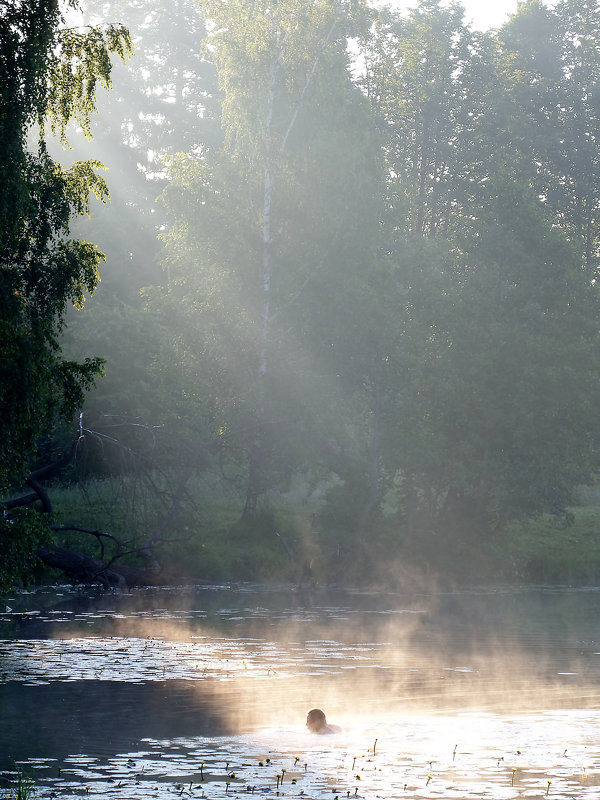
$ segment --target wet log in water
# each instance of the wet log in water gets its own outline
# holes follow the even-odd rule
[[[130,586],[147,586],[160,585],[165,582],[165,576],[155,568],[142,568],[123,565],[116,562],[106,561],[57,546],[53,545],[40,548],[37,552],[38,557],[48,566],[59,569],[78,582],[93,583],[100,583],[107,587],[126,588]]]

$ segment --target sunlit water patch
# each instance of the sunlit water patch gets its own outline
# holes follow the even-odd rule
[[[103,796],[106,800],[132,798],[230,798],[250,795],[325,800],[331,798],[488,798],[598,798],[600,790],[597,731],[600,720],[598,712],[550,711],[535,715],[505,716],[492,714],[416,715],[348,723],[339,736],[311,736],[297,726],[261,729],[245,735],[142,740],[139,748],[104,759],[74,754],[59,762],[46,759],[30,760],[23,766],[33,771],[41,797]]]

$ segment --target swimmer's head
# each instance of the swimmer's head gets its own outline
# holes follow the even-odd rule
[[[311,733],[318,733],[328,728],[325,713],[320,709],[313,709],[308,712],[307,716],[306,725]]]

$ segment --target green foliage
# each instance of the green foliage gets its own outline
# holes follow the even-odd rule
[[[0,517],[0,576],[0,596],[5,595],[12,587],[26,581],[38,564],[38,560],[35,554],[36,548],[50,540],[49,519],[40,517],[38,513],[30,509],[20,509],[10,514],[10,518],[5,514]]]
[[[551,102],[568,90],[567,74],[574,55],[554,52],[568,18],[572,30],[575,7],[555,13],[527,3],[500,33],[478,34],[466,27],[461,8],[428,1],[403,16],[384,9],[368,34],[364,9],[327,4],[265,5],[206,3],[212,23],[206,53],[217,69],[222,96],[223,147],[172,155],[164,201],[171,219],[162,256],[168,283],[145,294],[166,335],[157,364],[160,384],[171,388],[180,421],[231,436],[257,493],[281,487],[297,469],[333,470],[343,479],[322,519],[349,541],[372,526],[383,526],[379,511],[386,492],[395,488],[398,537],[411,541],[419,532],[447,530],[455,537],[497,528],[514,515],[566,507],[576,486],[595,469],[597,438],[590,423],[597,398],[597,307],[587,253],[554,199],[563,180],[551,162]],[[361,97],[350,79],[345,35],[356,27],[365,58]],[[376,155],[381,145],[387,168],[381,172]]]
[[[598,534],[600,519],[600,509],[596,507],[572,507],[566,514],[558,515],[543,514],[538,517],[513,523],[504,530],[501,552],[509,563],[514,575],[525,582],[555,584],[596,584],[600,576],[600,538]]]
[[[64,27],[57,31],[58,54],[51,57],[47,77],[48,87],[47,106],[41,117],[42,128],[47,115],[52,132],[59,134],[66,144],[66,128],[73,119],[78,122],[87,136],[91,136],[90,118],[96,107],[96,90],[98,82],[104,88],[111,88],[112,54],[116,54],[123,60],[134,51],[128,29],[121,25],[110,24],[102,27],[90,27],[84,31]]]
[[[234,577],[239,580],[275,580],[288,579],[291,572],[289,556],[281,542],[281,538],[277,531],[277,523],[272,512],[263,510],[258,512],[250,520],[239,520],[220,532],[213,532],[212,536],[206,537],[202,551],[203,561],[213,548],[218,552],[222,563],[223,577]],[[200,563],[201,568],[206,569],[206,565]]]
[[[52,424],[56,413],[67,419],[83,404],[83,391],[92,385],[102,366],[102,360],[88,358],[81,364],[62,359],[58,341],[68,303],[82,306],[85,293],[95,289],[102,254],[93,244],[68,238],[71,215],[88,213],[88,198],[91,192],[103,201],[107,195],[106,185],[96,171],[100,162],[77,162],[68,170],[50,159],[43,137],[43,121],[47,119],[64,138],[67,124],[74,118],[85,128],[89,123],[96,80],[110,82],[110,51],[124,55],[131,43],[124,29],[92,30],[80,35],[63,27],[57,2],[16,3],[0,10],[0,61],[7,80],[3,81],[0,99],[0,351],[0,485],[4,490],[10,480],[23,479],[39,433]],[[36,152],[29,148],[29,131],[36,122],[42,125]]]
[[[175,151],[204,148],[219,138],[214,66],[202,56],[201,42],[205,35],[204,19],[195,0],[174,0],[168,5],[146,0],[134,3],[110,0],[101,3],[82,1],[83,21],[97,27],[109,19],[124,22],[130,31],[136,54],[124,65],[117,61],[111,74],[114,90],[99,94],[91,128],[94,135],[93,152],[100,152],[111,177],[111,203],[95,208],[92,217],[77,224],[77,233],[93,241],[101,241],[106,260],[102,270],[102,283],[86,304],[85,314],[72,313],[60,342],[69,358],[79,360],[91,350],[106,359],[104,376],[86,400],[86,417],[90,428],[105,430],[109,420],[136,420],[140,425],[161,426],[179,438],[185,430],[199,440],[210,437],[201,421],[200,385],[191,386],[172,358],[164,324],[153,299],[161,290],[148,288],[163,279],[157,260],[160,247],[156,232],[165,228],[165,210],[156,200],[166,180],[163,159],[173,160]],[[118,470],[119,448],[108,448],[96,464],[102,475],[108,467]],[[154,449],[153,456],[162,467],[177,455],[163,435],[160,450]],[[70,135],[70,142],[79,159],[90,146],[81,136]],[[128,446],[132,444],[125,423],[118,430]],[[167,316],[180,313],[175,302],[164,309]],[[88,459],[86,469],[92,469],[93,459]]]
[[[194,475],[189,481],[188,494],[194,500],[183,503],[171,519],[163,540],[159,536],[154,544],[155,556],[173,580],[286,580],[291,574],[290,556],[278,535],[278,523],[273,512],[261,511],[252,522],[240,523],[238,507],[242,497],[240,492],[215,490],[219,476],[215,469],[208,468],[200,475]],[[142,541],[146,541],[169,509],[169,500],[182,477],[180,472],[167,474],[155,471],[146,475],[130,473],[116,477],[92,478],[68,486],[54,487],[52,493],[56,518],[95,530],[109,530],[127,548],[133,549]],[[66,530],[55,533],[54,540],[59,545],[88,555],[110,559],[115,553],[115,543],[105,540],[103,553],[96,537]],[[130,556],[123,563],[133,562]],[[291,535],[286,527],[286,537]]]
[[[523,3],[499,33],[499,45],[504,65],[503,78],[506,101],[504,111],[510,108],[512,134],[519,145],[521,175],[528,175],[562,231],[581,246],[586,267],[591,271],[598,270],[600,253],[598,245],[600,232],[598,226],[600,203],[599,183],[600,159],[596,137],[599,122],[598,85],[600,70],[600,12],[596,4],[581,0],[563,0],[550,9],[537,2]]]
[[[43,136],[46,119],[65,141],[66,127],[73,119],[88,130],[96,80],[110,84],[110,52],[124,56],[131,46],[126,30],[114,27],[79,34],[64,27],[58,3],[38,0],[0,6],[0,64],[3,75],[0,98],[0,489],[4,494],[12,481],[18,485],[26,477],[41,431],[52,428],[58,418],[69,421],[82,404],[84,395],[102,370],[102,359],[88,357],[81,363],[63,358],[59,342],[67,306],[82,307],[86,293],[95,290],[102,254],[93,244],[68,238],[72,215],[88,214],[90,192],[103,201],[108,197],[105,181],[97,174],[100,162],[77,162],[67,170],[51,159]],[[34,564],[33,551],[42,531],[31,514],[15,514],[3,519],[1,573],[4,587]]]
[[[379,357],[369,370],[381,431],[379,497],[392,480],[400,491],[399,516],[410,537],[432,531],[458,539],[493,529],[511,516],[566,507],[578,482],[587,482],[596,464],[597,440],[589,416],[597,399],[597,303],[592,271],[585,271],[581,243],[550,200],[549,161],[540,148],[550,132],[552,115],[531,112],[554,101],[568,85],[566,62],[560,64],[548,43],[561,38],[557,18],[535,3],[522,5],[517,16],[496,35],[477,36],[466,30],[458,8],[442,9],[438,3],[424,3],[404,18],[383,12],[365,85],[388,134],[388,210],[383,219],[385,266],[391,275],[379,277],[381,331],[375,339]],[[543,15],[544,25],[519,25],[528,13]],[[516,44],[535,32],[536,45],[528,48]]]
[[[37,790],[35,785],[31,779],[19,770],[17,773],[16,784],[2,794],[2,800],[33,800],[37,794]]]

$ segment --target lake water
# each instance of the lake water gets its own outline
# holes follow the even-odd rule
[[[13,784],[18,771],[32,779],[40,799],[99,796],[108,800],[191,798],[221,800],[244,796],[303,798],[532,798],[600,798],[600,590],[559,588],[453,591],[404,595],[375,592],[306,591],[245,585],[140,590],[122,595],[81,593],[68,586],[14,594],[0,610],[0,790]],[[304,725],[307,710],[318,705],[343,731],[327,736],[310,735]]]

